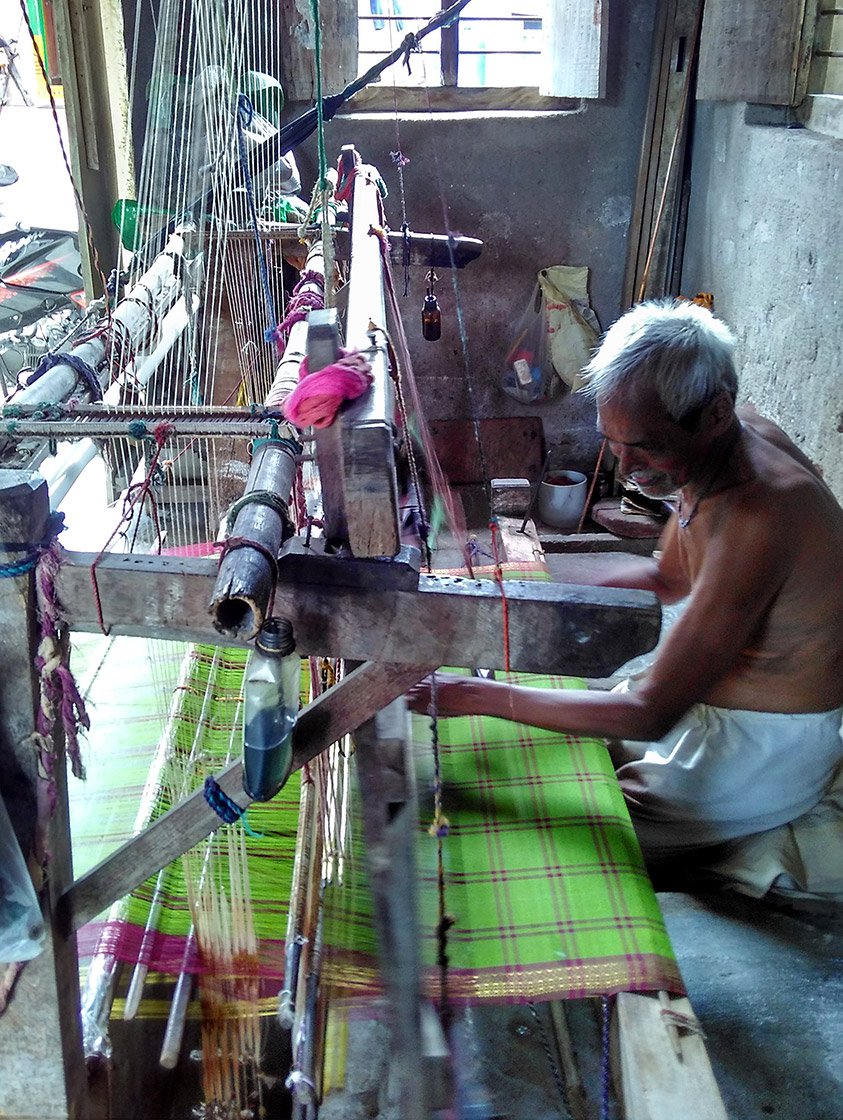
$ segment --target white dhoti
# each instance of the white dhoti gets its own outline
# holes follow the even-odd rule
[[[621,742],[621,762],[616,771],[645,855],[668,857],[769,830],[797,819],[818,804],[830,785],[843,756],[843,709],[820,713],[794,714],[733,710],[696,703],[663,740],[651,743]]]

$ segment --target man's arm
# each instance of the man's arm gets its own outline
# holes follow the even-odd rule
[[[680,561],[678,545],[678,516],[673,514],[663,532],[653,557],[631,556],[615,563],[606,571],[593,579],[593,585],[645,590],[654,592],[663,604],[669,605],[679,601],[690,593],[690,583]]]
[[[668,635],[641,688],[634,693],[555,692],[472,678],[438,678],[436,704],[439,715],[483,714],[513,720],[555,731],[644,741],[661,739],[694,703],[704,700],[714,686],[727,675],[762,622],[789,569],[792,553],[777,514],[752,507],[751,503],[738,503],[730,516],[730,527],[708,543],[704,563],[686,609]],[[417,711],[426,711],[430,702],[429,686],[421,685],[410,694],[410,705]]]

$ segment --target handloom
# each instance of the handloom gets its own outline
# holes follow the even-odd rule
[[[491,719],[451,719],[439,721],[443,807],[449,823],[446,844],[446,896],[455,921],[449,932],[447,996],[451,1006],[579,997],[619,991],[683,990],[659,912],[605,749],[599,742],[559,736]],[[231,826],[248,852],[249,906],[256,937],[255,954],[225,964],[225,1014],[241,1025],[247,1015],[243,996],[251,986],[254,1017],[274,1016],[284,976],[284,941],[300,794],[298,782],[292,782],[274,803],[251,806],[245,822]],[[352,813],[343,874],[326,887],[322,980],[329,1007],[366,1007],[383,996],[358,804]],[[225,760],[239,717],[239,690],[245,658],[241,650],[228,650],[216,668],[213,648],[188,650],[188,674],[182,679],[177,718],[168,725],[173,750],[191,754],[199,724],[203,772],[212,772]],[[182,965],[193,913],[181,864],[167,870],[164,888],[166,904],[143,964],[174,981]],[[80,931],[80,955],[97,952],[130,967],[138,960],[156,881],[152,879],[137,890],[117,920],[93,922]],[[419,805],[420,900],[424,990],[435,1004],[443,996],[435,960],[437,913],[434,839],[428,831],[434,808],[428,793]],[[103,710],[92,737],[92,749],[124,732],[130,708],[149,744],[154,687],[132,701],[114,699],[106,670],[97,677],[87,699]],[[131,798],[117,766],[109,789],[102,769],[93,777],[97,797],[110,805],[116,795],[126,798],[121,818],[112,812],[108,846],[131,834],[140,790]],[[189,963],[198,985],[194,1015],[203,1007],[207,1015],[220,963],[207,948]],[[427,789],[432,765],[427,719],[414,717],[414,741],[420,789]],[[166,1018],[170,1004],[161,1001],[161,976],[156,976],[137,1013],[143,1018]],[[92,816],[76,830],[76,851],[83,855],[102,825]],[[138,639],[114,639],[117,657],[139,659]],[[215,699],[199,721],[203,684],[216,670]],[[578,682],[514,675],[514,679],[552,687],[576,687]],[[223,835],[215,874],[225,883],[231,873]],[[160,775],[154,817],[168,806],[168,782]],[[125,1014],[125,978],[111,1014]]]
[[[316,1116],[325,992],[373,994],[378,970],[391,1012],[397,1073],[407,1118],[428,1116],[421,1078],[421,981],[439,1003],[445,970],[449,1000],[531,1000],[563,995],[682,988],[617,790],[600,744],[550,742],[544,733],[467,721],[439,721],[438,809],[416,808],[414,754],[431,767],[424,719],[411,740],[402,694],[443,663],[517,672],[604,675],[656,641],[659,608],[645,593],[565,587],[527,578],[482,582],[470,556],[457,576],[419,571],[430,547],[428,518],[410,431],[418,434],[428,476],[458,535],[464,529],[427,437],[389,264],[409,243],[388,235],[379,173],[348,148],[329,177],[320,128],[320,172],[308,218],[294,236],[272,219],[278,184],[253,180],[243,150],[278,125],[241,98],[255,68],[251,30],[233,17],[209,21],[169,0],[162,8],[138,206],[138,243],[151,244],[164,215],[177,217],[163,253],[137,262],[121,300],[67,350],[72,361],[49,361],[5,410],[2,440],[35,467],[45,459],[45,424],[63,440],[56,463],[44,462],[56,501],[69,492],[81,467],[103,455],[120,498],[75,552],[48,542],[46,486],[31,472],[9,471],[0,491],[0,542],[41,559],[35,577],[17,570],[0,583],[3,663],[14,667],[0,684],[3,711],[20,732],[17,759],[35,787],[31,711],[54,720],[66,710],[60,690],[69,678],[60,647],[39,678],[32,672],[33,578],[44,580],[49,553],[49,597],[62,630],[104,632],[119,657],[123,635],[181,642],[174,682],[171,649],[150,657],[163,679],[156,730],[147,743],[155,769],[121,827],[92,816],[85,826],[126,842],[70,869],[63,769],[54,768],[51,894],[57,959],[65,968],[54,998],[69,1022],[77,1017],[75,935],[108,973],[89,988],[98,1015],[109,1010],[120,963],[171,976],[175,988],[162,1064],[174,1064],[195,975],[204,1024],[204,1106],[208,1117],[260,1109],[261,1018],[278,1017],[292,1039],[291,1087],[297,1116]],[[248,645],[265,616],[289,618],[305,668],[304,706],[294,733],[295,776],[275,801],[252,807],[242,788],[238,743],[243,668]],[[364,356],[372,384],[356,400],[339,403],[328,426],[300,432],[284,410],[306,356],[308,376],[336,369],[345,348]],[[435,935],[417,936],[412,894],[416,848],[422,853],[422,904],[436,887]],[[437,251],[436,267],[461,266],[478,248],[448,231],[420,237]],[[532,931],[512,905],[539,884],[549,908]],[[132,748],[125,712],[112,729],[92,704],[93,734]],[[61,757],[61,723],[40,737],[41,761]],[[350,811],[350,734],[360,781],[357,817]],[[288,300],[281,258],[286,254],[300,271]],[[443,885],[455,920],[446,932],[439,888]],[[190,201],[210,196],[215,210],[197,214]],[[401,536],[407,512],[415,516],[411,545]],[[459,792],[483,804],[468,816]],[[79,1064],[73,1032],[61,1041]],[[442,854],[443,876],[425,865]],[[333,305],[345,285],[345,316]],[[140,996],[140,1015],[158,1012]]]

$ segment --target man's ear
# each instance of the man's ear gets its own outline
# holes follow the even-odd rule
[[[719,435],[727,431],[733,422],[734,414],[734,402],[730,394],[724,390],[719,393],[706,407],[703,418],[703,424],[711,435]]]

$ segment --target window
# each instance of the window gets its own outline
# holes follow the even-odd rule
[[[812,94],[843,95],[843,7],[834,5],[826,0],[820,0],[809,80],[808,92]]]
[[[548,0],[479,0],[476,4],[469,4],[453,26],[431,33],[421,41],[422,53],[410,55],[410,68],[396,66],[384,76],[384,81],[402,87],[432,87],[487,88],[538,87]],[[397,47],[408,32],[420,29],[443,8],[449,7],[452,0],[358,0],[359,48],[359,73],[363,72]]]
[[[808,128],[843,140],[843,6],[830,0],[820,0],[813,43],[813,49],[808,82],[808,96],[797,110],[797,115]]]

